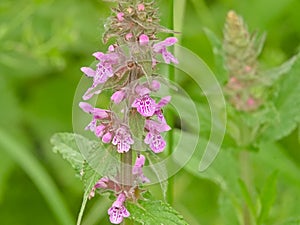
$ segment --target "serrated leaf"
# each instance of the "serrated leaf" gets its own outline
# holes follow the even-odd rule
[[[288,73],[292,68],[297,59],[297,56],[293,56],[293,57],[279,66],[263,72],[259,76],[261,77],[261,81],[266,85],[271,86],[276,81],[283,75]],[[287,74],[286,76],[288,76]]]
[[[300,100],[299,96],[300,90],[300,58],[299,55],[288,75],[282,77],[281,85],[279,90],[278,95],[274,102],[276,109],[277,107],[279,117],[278,120],[274,120],[272,124],[269,126],[264,135],[266,139],[273,140],[278,140],[286,136],[295,129],[297,125],[300,120]]]
[[[117,171],[117,166],[118,161],[116,157],[117,151],[110,151],[100,142],[90,140],[78,134],[70,133],[57,133],[51,138],[51,142],[54,146],[53,151],[61,154],[77,171],[84,174],[83,181],[85,180],[85,176],[87,176],[96,172],[100,174],[108,176],[111,175],[116,175]],[[89,180],[88,176],[87,180]]]
[[[149,166],[151,169],[155,174],[160,184],[160,188],[161,187],[164,199],[166,199],[166,195],[168,186],[168,175],[167,171],[168,171],[165,164],[161,162],[159,162],[159,157],[154,154],[148,154],[147,160],[148,158],[149,162]]]
[[[79,134],[78,136],[74,134],[68,133],[58,133],[53,135],[50,141],[53,146],[54,144],[53,151],[56,153],[60,153],[64,159],[66,159],[76,171],[80,173],[80,172],[83,167],[84,163],[84,159],[76,143],[75,138],[80,138]]]
[[[80,225],[90,192],[92,188],[95,184],[100,178],[102,174],[108,175],[112,175],[116,174],[117,164],[117,160],[102,146],[98,142],[90,140],[80,135],[72,133],[57,133],[51,138],[51,142],[54,146],[53,151],[61,154],[63,158],[67,160],[77,171],[78,175],[81,176],[84,183],[84,192],[82,204],[80,210],[77,221],[77,225]]]
[[[158,200],[146,199],[148,200],[140,201],[139,200],[138,204],[130,203],[127,204],[127,207],[131,215],[130,214],[130,219],[143,225],[188,225],[188,223],[184,221],[183,217],[174,209],[168,204],[162,201]]]
[[[257,219],[257,224],[263,224],[264,220],[268,218],[269,214],[269,213],[274,202],[276,197],[276,190],[277,176],[278,172],[274,172],[268,177],[260,195],[261,206],[262,206],[260,213]]]

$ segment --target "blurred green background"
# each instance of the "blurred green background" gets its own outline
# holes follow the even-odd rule
[[[72,102],[76,87],[82,75],[79,67],[91,64],[92,59],[91,54],[95,51],[105,51],[106,47],[101,42],[104,19],[110,15],[109,4],[98,0],[0,0],[0,181],[0,225],[35,225],[74,224],[81,202],[83,188],[80,180],[76,178],[70,165],[51,151],[50,136],[56,132],[72,132]],[[214,62],[212,48],[202,29],[206,27],[212,30],[221,38],[226,14],[231,8],[242,15],[248,23],[250,30],[267,31],[267,41],[260,59],[263,67],[277,66],[298,52],[300,40],[300,0],[186,0],[184,24],[181,34],[182,44],[200,56],[214,70]],[[279,171],[276,195],[269,219],[263,224],[300,224],[300,188],[300,173],[299,134],[295,129],[291,134],[275,144],[265,145],[264,149],[273,149],[269,155],[267,151],[253,155],[253,173],[254,178],[253,193],[259,193],[269,175],[276,170]],[[178,173],[174,179],[175,184],[174,193],[175,202],[174,207],[181,212],[188,222],[193,225],[210,225],[237,224],[226,209],[220,209],[229,202],[223,201],[222,187],[216,180],[216,174],[202,175],[192,171],[189,166]],[[99,224],[109,224],[106,212],[110,202],[101,196],[89,202],[84,224],[88,225]],[[162,24],[167,27],[170,23],[171,9],[171,0],[157,0],[161,8]],[[230,180],[239,169],[234,167],[235,163],[226,164],[227,158],[219,157],[217,163],[228,170],[227,177],[222,177],[225,181]],[[179,83],[188,90],[194,99],[198,99],[198,90],[189,85],[188,79],[181,78]],[[229,184],[228,190],[235,189]]]

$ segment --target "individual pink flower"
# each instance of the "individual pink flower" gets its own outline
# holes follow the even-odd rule
[[[124,19],[124,13],[123,12],[119,12],[118,14],[117,12],[117,17],[118,21],[122,22]]]
[[[96,59],[100,61],[97,65],[96,71],[91,68],[87,67],[82,67],[81,70],[87,77],[92,77],[93,79],[92,89],[89,90],[89,92],[98,85],[106,82],[108,78],[112,77],[114,74],[112,66],[117,63],[119,58],[118,54],[114,53],[115,52],[105,54],[101,52],[95,52],[93,55]]]
[[[96,136],[100,138],[101,137],[102,137],[105,131],[106,127],[105,125],[101,124],[97,126],[96,125],[94,132]]]
[[[111,100],[116,104],[118,104],[123,101],[126,95],[125,91],[121,90],[120,91],[116,91],[111,97]]]
[[[161,85],[159,81],[155,80],[154,79],[151,83],[151,89],[154,91],[158,91],[160,89]]]
[[[112,134],[109,132],[107,132],[107,133],[103,135],[102,140],[103,143],[110,143],[112,139]]]
[[[96,189],[100,189],[100,188],[104,189],[107,188],[107,182],[110,180],[106,177],[104,177],[100,179],[93,187],[89,195],[89,199],[93,198],[95,195],[95,193]]]
[[[129,129],[124,126],[120,126],[116,131],[114,137],[112,141],[112,144],[117,146],[117,151],[120,153],[124,153],[129,151],[130,147],[134,142],[129,131]]]
[[[125,38],[128,42],[132,37],[133,39],[133,34],[131,33],[129,33],[125,35]]]
[[[139,41],[140,45],[142,45],[143,46],[148,44],[149,42],[149,37],[147,35],[143,34],[139,36]]]
[[[111,208],[108,209],[108,214],[110,217],[110,222],[113,224],[120,224],[123,220],[125,218],[129,217],[130,215],[129,211],[125,208],[124,203],[126,199],[125,195],[124,193],[120,193],[117,198],[117,200],[113,203]]]
[[[135,175],[137,175],[138,179],[140,179],[142,183],[147,183],[151,181],[144,175],[144,174],[142,170],[143,167],[145,163],[145,156],[141,155],[138,155],[138,158],[137,156],[135,164],[132,170],[132,174]]]
[[[80,102],[79,105],[80,107],[83,111],[93,115],[93,119],[92,120],[85,129],[88,130],[88,129],[94,132],[96,129],[97,125],[97,121],[100,120],[105,119],[109,117],[108,111],[102,109],[96,108],[95,108],[88,103],[84,102]]]
[[[153,113],[154,115],[156,109],[156,105],[155,100],[151,98],[147,93],[146,95],[136,98],[132,105],[132,107],[137,109],[137,110],[142,116],[147,117],[153,116]]]
[[[145,143],[149,145],[150,149],[155,153],[159,153],[163,151],[166,145],[166,141],[163,138],[159,133],[151,132],[149,132],[146,136],[144,140]]]
[[[139,12],[140,11],[144,11],[145,9],[145,5],[143,4],[138,4],[137,8]]]
[[[171,96],[168,96],[164,97],[157,103],[155,112],[154,113],[157,117],[160,122],[164,124],[166,124],[166,121],[162,111],[162,107],[163,107],[169,103],[171,99]]]
[[[176,64],[178,64],[178,60],[169,52],[168,52],[166,48],[173,45],[177,42],[177,39],[174,37],[171,37],[167,38],[163,41],[153,45],[153,51],[156,53],[162,54],[163,58],[165,62],[165,63],[170,64],[172,62]]]
[[[151,120],[146,120],[145,127],[148,131],[149,131],[144,140],[145,143],[149,145],[150,149],[155,153],[159,153],[163,151],[166,145],[166,141],[163,138],[160,133],[167,131],[171,129],[168,125],[164,123],[158,122]]]

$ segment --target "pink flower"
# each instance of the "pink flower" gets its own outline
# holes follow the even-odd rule
[[[118,104],[122,101],[123,101],[126,95],[126,93],[122,90],[118,91],[117,91],[111,96],[111,100],[116,104]]]
[[[143,34],[139,36],[139,41],[140,45],[142,45],[143,46],[148,44],[149,42],[149,37],[147,35]]]
[[[167,97],[163,97],[158,103],[154,114],[156,115],[158,119],[161,123],[166,124],[166,121],[161,108],[168,104],[170,101],[171,100],[171,96],[165,96]]]
[[[166,145],[166,141],[163,138],[159,133],[155,133],[149,132],[144,140],[145,143],[149,145],[150,149],[155,153],[159,153],[163,151]]]
[[[130,215],[129,211],[126,209],[124,205],[123,205],[126,199],[125,195],[124,193],[120,193],[117,199],[112,205],[112,207],[108,209],[108,214],[110,217],[110,222],[113,224],[120,224],[123,220],[125,218],[129,217]]]
[[[120,20],[120,22],[124,20],[124,13],[123,12],[119,12],[118,14],[117,12],[117,18],[119,22]]]
[[[162,123],[151,120],[146,120],[145,127],[148,131],[149,131],[144,140],[145,143],[149,145],[150,149],[155,153],[159,153],[163,151],[166,145],[166,141],[163,138],[160,133],[167,131],[171,129],[166,123]]]
[[[104,143],[110,143],[112,139],[112,134],[109,132],[107,132],[104,136],[103,134],[102,141]]]
[[[103,136],[104,132],[105,132],[106,126],[103,125],[103,124],[99,124],[101,125],[96,126],[94,132],[97,137],[99,137],[99,138]]]
[[[156,109],[156,104],[154,100],[147,94],[141,97],[137,98],[136,98],[132,105],[132,107],[137,108],[137,110],[142,116],[147,117],[153,116],[154,113]]]
[[[97,125],[97,121],[100,120],[105,119],[109,117],[108,111],[102,109],[96,108],[95,108],[89,104],[85,102],[80,102],[79,105],[80,107],[83,111],[93,115],[93,119],[92,120],[85,129],[88,130],[88,129],[94,132],[96,131]]]
[[[117,151],[120,153],[124,153],[129,151],[130,147],[134,142],[129,131],[125,126],[121,126],[116,130],[115,135],[112,141],[113,146],[114,145],[117,145]]]
[[[131,33],[129,33],[125,35],[125,38],[128,42],[132,37],[133,39],[133,34]]]
[[[145,9],[145,5],[143,4],[138,4],[137,8],[139,12],[140,11],[144,11]]]
[[[132,174],[135,175],[137,175],[139,179],[140,179],[142,183],[146,183],[151,181],[144,175],[144,174],[142,170],[143,165],[144,167],[145,161],[145,156],[141,155],[138,155],[138,158],[137,156],[135,164],[132,170]]]
[[[162,54],[163,58],[165,62],[165,63],[170,64],[172,62],[176,64],[178,64],[178,60],[169,52],[167,51],[166,47],[174,45],[177,41],[178,40],[174,37],[168,37],[170,38],[166,38],[165,40],[154,45],[153,46],[153,51],[156,53]]]
[[[155,80],[154,79],[151,83],[151,89],[154,91],[158,91],[159,90],[161,85],[159,81]]]
[[[117,63],[119,58],[118,54],[114,53],[111,53],[105,54],[101,52],[95,52],[93,55],[96,59],[100,61],[97,65],[96,71],[88,67],[82,67],[81,70],[88,77],[92,77],[93,79],[93,83],[92,87],[88,89],[88,90],[85,94],[85,100],[88,99],[93,96],[92,92],[94,88],[98,85],[106,82],[108,78],[112,77],[114,74],[112,66]]]
[[[90,193],[88,198],[90,199],[94,197],[95,195],[95,193],[96,189],[103,188],[103,189],[107,188],[107,184],[106,183],[110,180],[106,177],[101,178],[96,184],[95,184]]]

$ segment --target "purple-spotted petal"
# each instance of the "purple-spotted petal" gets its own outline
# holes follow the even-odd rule
[[[155,112],[156,108],[156,104],[154,100],[148,95],[145,95],[145,96],[135,99],[135,100],[132,105],[132,107],[137,108],[137,110],[142,116],[147,117],[153,116],[153,115]]]
[[[111,64],[103,62],[99,62],[97,66],[96,73],[93,80],[93,87],[95,87],[100,84],[105,83],[108,79],[114,75],[113,70]]]
[[[163,151],[166,145],[166,143],[162,136],[159,134],[157,134],[149,132],[146,136],[145,140],[143,141],[147,144],[149,144],[150,149],[155,153],[159,153]]]
[[[117,150],[119,153],[123,153],[128,152],[131,146],[134,142],[132,138],[130,133],[129,133],[128,129],[123,126],[121,126],[116,130],[115,135],[112,141],[112,144],[117,146]]]
[[[130,216],[130,215],[129,211],[125,208],[126,207],[122,205],[121,207],[111,207],[108,211],[109,216],[110,214],[110,222],[113,224],[118,224],[122,223],[123,219]]]

